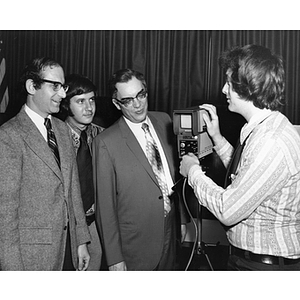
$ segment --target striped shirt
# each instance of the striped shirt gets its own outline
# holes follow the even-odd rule
[[[231,184],[225,189],[217,185],[203,173],[200,166],[193,166],[188,173],[189,182],[201,204],[208,208],[224,225],[229,226],[227,236],[230,243],[239,248],[260,254],[266,254],[291,258],[300,258],[300,137],[293,126],[284,115],[279,112],[272,112],[268,110],[263,110],[258,114],[252,117],[249,122],[245,124],[241,131],[240,140],[241,144],[249,136],[241,157],[236,176]],[[226,167],[233,153],[233,148],[225,138],[220,144],[214,147]]]

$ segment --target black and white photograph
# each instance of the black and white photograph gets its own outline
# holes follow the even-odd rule
[[[294,297],[296,280],[300,265],[300,30],[293,27],[294,18],[285,27],[279,13],[286,14],[286,7],[278,11],[270,5],[246,8],[223,2],[221,11],[210,4],[202,6],[188,1],[182,9],[174,2],[165,6],[155,2],[143,5],[135,1],[111,4],[94,13],[97,6],[88,2],[69,9],[66,4],[48,3],[48,11],[39,11],[35,4],[34,12],[16,24],[4,23],[0,30],[0,271],[0,275],[8,284],[15,280],[28,292],[37,282],[42,291],[32,296],[41,295],[50,282],[58,287],[46,295],[51,299],[58,296],[140,299],[158,297],[174,298],[205,297],[240,298],[237,288],[249,289],[249,282],[263,297]],[[58,24],[64,17],[52,14],[54,9],[69,16],[64,23]]]

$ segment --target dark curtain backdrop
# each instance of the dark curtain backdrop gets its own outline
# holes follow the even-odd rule
[[[172,116],[173,110],[185,108],[203,103],[211,103],[221,106],[227,107],[225,97],[221,92],[224,82],[224,75],[218,64],[218,58],[223,51],[233,46],[254,43],[268,47],[284,58],[286,72],[286,104],[282,112],[295,124],[300,124],[300,105],[298,100],[300,92],[300,48],[300,31],[271,31],[257,30],[253,31],[201,30],[168,31],[164,30],[152,31],[92,30],[88,31],[56,30],[20,30],[0,31],[1,48],[6,59],[10,101],[7,111],[8,116],[12,116],[18,112],[24,101],[18,97],[17,88],[17,83],[19,76],[27,61],[38,56],[49,56],[59,61],[63,66],[66,74],[71,73],[80,73],[87,76],[97,85],[100,96],[108,96],[108,80],[112,73],[121,68],[129,67],[144,73],[148,84],[149,92],[149,110],[159,110],[167,112]]]

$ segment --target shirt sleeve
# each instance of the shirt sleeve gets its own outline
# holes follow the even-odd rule
[[[216,152],[220,158],[222,162],[226,169],[228,166],[230,161],[233,154],[234,150],[233,146],[223,137],[223,138],[219,144],[214,146],[214,148]]]
[[[277,193],[285,185],[288,175],[288,169],[282,148],[282,144],[275,139],[262,139],[257,140],[246,146],[241,158],[241,163],[236,177],[232,183],[225,189],[217,185],[209,178],[205,175],[200,166],[193,166],[190,170],[188,176],[189,180],[189,184],[193,189],[195,194],[198,199],[200,204],[208,208],[224,225],[229,226],[233,225],[248,217],[263,201]]]

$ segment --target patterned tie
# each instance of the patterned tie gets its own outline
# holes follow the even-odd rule
[[[60,158],[57,143],[55,135],[53,130],[52,129],[51,121],[49,118],[45,118],[44,124],[47,130],[47,134],[48,144],[50,148],[54,155],[56,161],[60,169]]]
[[[85,130],[82,130],[80,137],[80,145],[77,152],[77,158],[76,156],[77,161],[81,191],[81,194],[83,202],[84,211],[86,212],[90,209],[94,202],[94,191],[93,187],[92,168],[92,159],[88,143],[87,142],[87,135]]]
[[[169,195],[165,174],[164,172],[160,154],[159,153],[157,146],[149,130],[149,128],[148,124],[144,123],[142,125],[142,129],[143,129],[145,133],[146,143],[146,152],[148,160],[159,184],[159,186],[163,195],[164,205],[164,214],[165,216],[169,213],[171,208],[170,204],[170,200],[168,196]]]

